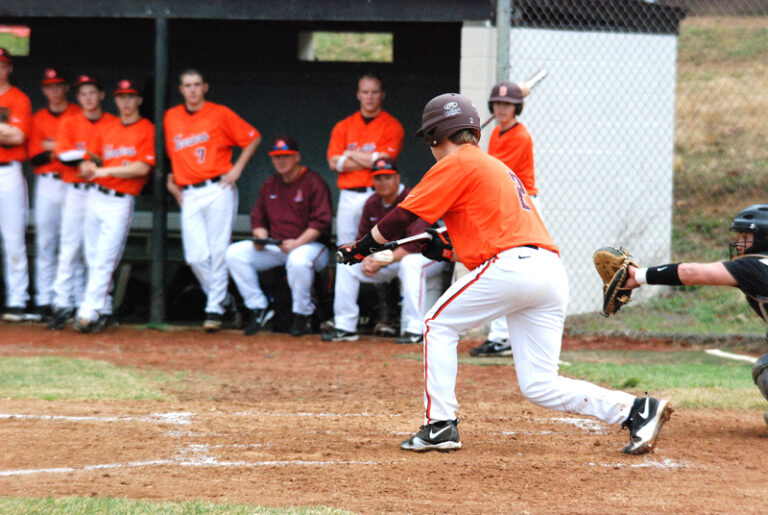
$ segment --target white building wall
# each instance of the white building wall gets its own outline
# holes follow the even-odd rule
[[[676,52],[676,36],[513,28],[510,35],[511,79],[519,82],[544,65],[550,74],[528,97],[520,119],[532,134],[542,216],[561,252],[569,279],[570,291],[569,314],[600,311],[602,299],[600,282],[592,264],[592,252],[602,245],[622,245],[628,248],[641,264],[667,262],[670,256],[672,223],[674,107]],[[461,93],[473,99],[483,119],[488,115],[487,98],[495,79],[495,28],[467,25],[462,35]],[[649,288],[637,292],[636,302],[656,293],[659,289]],[[482,133],[485,148],[493,123]],[[494,50],[486,56],[481,55],[490,43]]]

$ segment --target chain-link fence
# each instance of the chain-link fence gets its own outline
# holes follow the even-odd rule
[[[714,261],[728,258],[729,225],[737,212],[751,204],[768,202],[768,2],[763,0],[713,1],[702,0],[541,2],[513,0],[510,42],[511,79],[520,81],[535,67],[546,66],[550,75],[528,98],[521,119],[532,133],[543,216],[562,251],[571,280],[570,329],[574,331],[638,331],[656,333],[763,334],[763,323],[753,315],[737,289],[706,287],[642,289],[636,300],[618,316],[606,320],[596,315],[601,301],[600,282],[591,264],[591,252],[600,245],[624,245],[644,265],[683,261]]]

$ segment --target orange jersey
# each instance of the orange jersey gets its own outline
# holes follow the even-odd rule
[[[47,108],[40,109],[32,116],[31,133],[28,143],[28,151],[30,159],[46,152],[43,146],[43,142],[47,140],[56,141],[57,131],[61,120],[66,116],[70,116],[82,111],[76,104],[69,103],[67,108],[62,113],[53,113]],[[54,155],[49,162],[34,167],[34,173],[39,174],[50,172],[60,172],[62,165]]]
[[[0,115],[5,118],[5,122],[20,129],[25,134],[25,140],[29,138],[31,130],[30,128],[31,120],[31,103],[27,95],[15,86],[11,86],[9,90],[0,95]],[[9,146],[0,145],[0,162],[17,161],[24,161],[27,157],[27,142],[25,141],[19,145]]]
[[[174,181],[180,186],[198,183],[228,172],[232,166],[232,147],[237,146],[243,148],[261,136],[260,132],[227,107],[206,101],[201,109],[193,113],[188,112],[184,104],[168,109],[164,118],[164,126],[166,142],[166,149],[172,165]]]
[[[144,117],[135,122],[129,125],[124,125],[119,119],[115,122],[100,128],[92,141],[89,151],[102,158],[102,168],[122,166],[139,161],[155,167],[155,129],[153,124]],[[110,176],[95,178],[93,182],[113,190],[135,196],[139,194],[144,186],[148,181],[149,175],[129,179]]]
[[[402,125],[393,117],[384,110],[372,120],[367,125],[359,111],[354,114],[342,120],[335,125],[332,131],[327,153],[327,158],[342,155],[345,150],[358,150],[366,152],[385,152],[395,160],[401,152],[404,133]],[[372,171],[366,168],[338,173],[337,186],[341,189],[373,186]]]
[[[529,195],[537,195],[538,191],[535,185],[533,150],[533,143],[529,133],[523,124],[519,123],[502,133],[499,125],[494,129],[489,140],[488,153],[505,163],[521,180]]]
[[[505,164],[473,145],[467,144],[437,162],[426,174],[399,206],[431,223],[443,218],[454,247],[462,263],[471,270],[504,250],[525,245],[533,245],[556,252],[558,251],[520,180]]]
[[[84,113],[81,111],[74,114],[63,117],[60,122],[56,138],[55,153],[59,154],[66,151],[77,150],[87,150],[93,146],[93,139],[99,129],[120,119],[114,115],[104,112],[98,120],[92,121],[87,118]],[[62,166],[61,170],[62,180],[70,183],[87,182],[78,176],[78,167]]]

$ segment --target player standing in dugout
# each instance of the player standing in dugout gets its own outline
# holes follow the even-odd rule
[[[30,133],[31,113],[31,104],[27,95],[9,82],[13,67],[10,53],[4,48],[0,48],[0,233],[4,258],[4,274],[6,294],[6,305],[3,320],[15,322],[25,319],[29,280],[25,236],[28,208],[27,186],[23,175],[22,164],[27,158],[27,138]]]
[[[480,138],[479,114],[470,99],[451,92],[434,98],[424,108],[421,128],[416,135],[426,139],[437,162],[404,200],[360,240],[339,248],[339,261],[357,263],[388,241],[398,239],[413,220],[420,217],[432,224],[442,217],[458,258],[470,271],[451,286],[427,313],[424,334],[425,422],[415,435],[401,442],[401,448],[408,451],[453,450],[460,448],[455,390],[457,370],[457,346],[460,334],[500,316],[505,316],[509,327],[516,374],[521,393],[534,404],[559,411],[591,416],[609,424],[620,423],[629,429],[631,442],[622,449],[626,454],[644,454],[653,449],[662,426],[672,412],[668,401],[606,389],[588,382],[559,376],[558,369],[568,292],[567,278],[559,254],[520,179],[500,161],[488,155],[477,146]]]
[[[166,111],[164,122],[167,153],[171,161],[172,173],[168,175],[167,186],[181,207],[182,240],[185,259],[198,279],[207,298],[203,328],[209,332],[219,331],[222,325],[225,312],[235,313],[237,308],[227,289],[229,277],[224,256],[230,243],[238,205],[237,181],[261,142],[261,133],[227,107],[205,100],[209,85],[199,71],[190,69],[181,72],[179,90],[185,102]],[[238,158],[232,165],[232,149],[234,145],[243,148]]]

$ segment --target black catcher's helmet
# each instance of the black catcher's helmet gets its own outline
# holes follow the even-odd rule
[[[744,250],[744,254],[751,254],[764,252],[768,251],[768,204],[756,204],[746,208],[737,214],[730,228],[731,231],[742,233],[752,233],[754,236],[754,244]],[[732,257],[736,249],[736,242],[729,243],[729,251]]]

